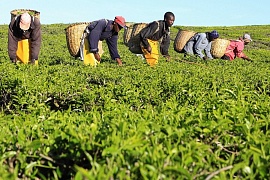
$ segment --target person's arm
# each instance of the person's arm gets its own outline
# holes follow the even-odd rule
[[[170,44],[170,37],[171,36],[167,35],[165,36],[164,36],[161,43],[160,44],[160,51],[163,56],[167,58],[167,62],[168,61],[170,60],[170,56],[168,51]]]
[[[31,59],[34,60],[38,60],[40,50],[41,42],[41,26],[40,22],[38,18],[34,18],[34,23],[35,27],[32,32],[31,35]]]
[[[204,51],[205,51],[206,57],[206,58],[204,56],[204,59],[209,59],[213,59],[213,57],[211,53],[211,50],[212,42],[213,41],[209,42]]]
[[[118,35],[114,35],[110,38],[106,39],[106,43],[107,43],[110,55],[112,59],[116,60],[116,62],[120,65],[122,65],[122,62],[120,56],[118,52],[118,48],[117,43],[118,39]]]
[[[9,25],[8,34],[8,52],[10,60],[15,61],[16,61],[16,53],[18,46],[18,41],[17,37],[14,36],[13,32],[16,27],[14,26],[16,26],[15,22],[15,18],[13,18],[13,19]]]
[[[98,43],[100,39],[100,37],[104,28],[106,25],[106,21],[104,20],[98,20],[100,21],[95,21],[88,26],[89,31],[90,31],[88,39],[89,40],[90,52],[95,54],[98,53],[99,49],[98,48]]]
[[[243,53],[243,56],[241,58],[248,61],[252,61],[250,58]]]
[[[195,38],[197,38],[196,43],[195,41],[194,48],[195,54],[199,56],[201,58],[205,57],[204,56],[204,53],[203,55],[202,50],[205,48],[202,48],[203,41],[206,37],[206,34],[205,33],[201,33]]]
[[[245,60],[251,61],[252,60],[243,53],[244,47],[244,43],[243,42],[239,42],[236,47],[235,50],[236,56]]]

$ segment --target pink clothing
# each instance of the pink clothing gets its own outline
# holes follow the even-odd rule
[[[244,41],[242,40],[230,40],[230,43],[226,50],[225,55],[229,57],[231,59],[229,60],[233,60],[237,57],[241,58],[245,56],[246,55],[242,52],[244,49]]]

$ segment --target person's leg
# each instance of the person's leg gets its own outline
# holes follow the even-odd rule
[[[158,50],[158,41],[153,41],[148,39],[148,42],[152,49],[151,53],[148,52],[147,49],[143,48],[143,47],[141,48],[144,56],[148,64],[152,67],[156,65],[157,64],[158,64],[159,53]]]

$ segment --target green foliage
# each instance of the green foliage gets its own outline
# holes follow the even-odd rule
[[[224,39],[236,39],[244,33],[250,33],[254,41],[245,48],[245,53],[252,58],[254,62],[249,62],[238,59],[232,62],[220,60],[203,61],[192,57],[186,59],[170,47],[172,62],[167,62],[161,57],[156,68],[150,68],[143,59],[129,52],[120,38],[119,49],[125,66],[119,67],[110,57],[105,42],[103,46],[106,53],[102,56],[102,63],[96,67],[84,66],[82,62],[70,56],[67,48],[64,29],[69,25],[63,24],[42,25],[43,40],[38,66],[14,65],[9,62],[7,51],[7,25],[0,26],[0,97],[0,127],[0,179],[148,179],[205,179],[215,174],[215,179],[270,179],[270,136],[269,132],[270,106],[269,64],[270,50],[269,25],[259,26],[227,27],[173,27],[171,38],[174,39],[179,29],[187,29],[201,32],[217,30]]]

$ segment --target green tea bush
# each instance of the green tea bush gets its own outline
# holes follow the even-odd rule
[[[1,179],[163,179],[269,179],[270,161],[269,121],[270,117],[269,57],[270,53],[269,25],[257,26],[207,27],[186,27],[176,26],[172,28],[170,53],[173,61],[167,62],[161,57],[158,65],[154,68],[149,67],[143,59],[131,53],[123,43],[121,31],[118,49],[125,65],[119,67],[110,57],[105,42],[103,46],[105,51],[101,63],[96,67],[84,66],[82,62],[71,57],[67,48],[64,29],[69,25],[66,24],[42,25],[42,44],[38,67],[20,64],[16,65],[10,63],[7,52],[7,25],[0,26],[0,97],[0,126],[0,174]],[[202,32],[217,30],[222,38],[236,39],[244,33],[250,33],[253,40],[243,51],[254,60],[250,62],[238,59],[231,62],[217,59],[206,62],[193,57],[187,58],[173,50],[173,41],[179,29],[186,29]]]

